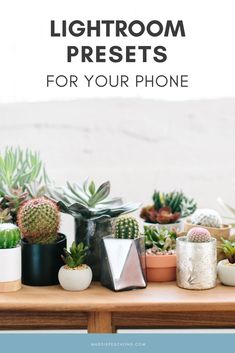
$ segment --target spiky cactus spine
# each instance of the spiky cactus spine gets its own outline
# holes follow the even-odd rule
[[[115,224],[115,236],[116,238],[127,239],[134,239],[138,237],[139,235],[139,225],[137,221],[134,217],[122,217],[118,218]]]
[[[191,223],[196,225],[200,225],[206,227],[210,227],[221,228],[222,226],[222,220],[218,212],[214,210],[210,209],[197,209],[191,218]]]
[[[60,214],[56,203],[44,197],[40,197],[38,198],[32,199],[25,202],[20,208],[17,217],[18,225],[24,238],[30,243],[48,244],[56,242],[60,221]]]
[[[21,237],[20,236],[20,232],[19,228],[15,225],[10,223],[3,223],[5,224],[0,224],[0,249],[15,248],[20,242]]]
[[[195,228],[191,228],[187,234],[187,241],[191,242],[200,243],[208,242],[211,240],[211,236],[208,230],[204,228],[198,227],[193,227]]]

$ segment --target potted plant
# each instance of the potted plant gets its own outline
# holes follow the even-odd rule
[[[199,226],[204,228],[207,229],[212,236],[217,239],[218,248],[217,249],[217,259],[220,260],[225,258],[225,256],[221,248],[220,249],[221,241],[221,236],[225,239],[229,239],[231,230],[231,226],[229,225],[223,224],[222,219],[218,212],[212,209],[197,209],[193,215],[189,218],[185,220],[184,225],[184,231],[187,232],[192,228],[196,226]]]
[[[9,223],[0,224],[0,292],[10,292],[19,290],[21,287],[21,261],[20,232],[17,226],[13,224]]]
[[[61,256],[64,248],[66,248],[66,236],[58,232],[60,223],[60,213],[56,203],[44,197],[29,200],[22,204],[17,215],[17,220],[22,236],[22,282],[27,285],[38,286],[58,284],[58,272],[63,263]]]
[[[170,231],[166,228],[159,229],[153,226],[145,226],[144,229],[146,252],[146,257],[147,279],[148,282],[161,282],[174,281],[176,278],[176,253],[175,255],[176,237],[177,235],[175,231]]]
[[[82,185],[75,184],[71,185],[68,181],[66,188],[50,187],[50,196],[56,201],[61,211],[73,216],[75,220],[75,239],[77,244],[83,242],[89,249],[87,260],[87,264],[91,267],[94,280],[100,280],[101,248],[101,239],[107,235],[111,234],[113,222],[118,215],[135,211],[139,206],[139,204],[133,203],[129,203],[123,204],[121,198],[110,198],[110,182],[108,181],[97,187],[93,181],[89,182],[87,179]]]
[[[173,229],[181,232],[182,228],[182,224],[181,219],[188,216],[194,212],[196,208],[196,204],[193,199],[189,199],[184,195],[182,191],[175,191],[167,193],[163,193],[156,190],[153,195],[153,204],[142,208],[140,215],[144,220],[147,225],[154,225],[158,228],[164,227],[171,231]]]
[[[221,250],[223,251],[226,258],[226,259],[219,261],[217,269],[218,271],[218,276],[220,281],[225,285],[231,286],[235,286],[235,243],[228,240],[226,240],[222,238],[222,243],[220,246]]]
[[[102,239],[102,251],[101,274],[101,284],[115,291],[127,290],[146,287],[146,274],[144,237],[140,235],[139,226],[137,220],[133,217],[126,217],[122,216],[116,220],[114,228],[114,234],[106,237]]]
[[[84,263],[87,253],[88,247],[81,243],[76,246],[75,242],[73,242],[69,252],[65,248],[64,250],[65,256],[62,255],[62,258],[65,263],[65,265],[60,268],[58,275],[59,280],[60,284],[65,290],[72,291],[80,291],[84,290],[88,288],[91,282],[92,278],[92,272],[89,266]]]
[[[17,212],[21,204],[26,200],[35,197],[35,193],[40,191],[41,197],[46,191],[46,185],[49,181],[43,164],[38,153],[19,148],[7,147],[3,153],[0,153],[0,208],[3,212],[7,208],[10,219],[13,223],[16,223]],[[32,193],[34,190],[34,196]]]
[[[216,286],[217,271],[216,267],[217,267],[216,239],[212,237],[207,229],[199,227],[195,227],[190,229],[186,236],[177,237],[176,244],[177,272],[177,284],[180,288],[199,290],[212,288]]]

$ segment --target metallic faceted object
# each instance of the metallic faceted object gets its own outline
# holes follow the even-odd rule
[[[135,239],[118,239],[111,236],[102,238],[101,255],[102,253],[101,274],[101,284],[115,291],[129,290],[130,289],[145,288],[147,284],[146,281],[146,265],[145,250],[144,237],[140,237]]]
[[[177,269],[177,285],[182,288],[196,290],[200,290],[212,288],[216,286],[217,274],[217,258],[216,239],[212,237],[210,242],[199,243],[189,242],[185,236],[177,238],[176,245]]]

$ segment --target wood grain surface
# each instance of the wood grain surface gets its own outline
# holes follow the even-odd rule
[[[63,329],[88,328],[88,332],[114,332],[118,328],[140,327],[145,328],[162,328],[171,327],[178,328],[221,327],[235,327],[235,288],[223,286],[219,283],[215,289],[203,291],[191,291],[178,288],[175,283],[152,283],[145,289],[122,292],[113,292],[103,287],[97,283],[93,283],[88,290],[81,292],[68,292],[58,286],[44,287],[34,287],[24,286],[19,292],[5,293],[0,293],[0,329]]]

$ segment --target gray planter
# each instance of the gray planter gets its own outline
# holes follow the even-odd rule
[[[146,265],[145,250],[144,237],[133,239],[119,239],[109,236],[102,239],[102,244],[101,249],[102,253],[101,274],[101,284],[115,291],[130,290],[130,289],[145,288],[147,284],[146,281]]]
[[[188,242],[185,236],[177,238],[176,244],[177,268],[177,285],[182,288],[199,290],[212,288],[216,286],[217,272],[217,258],[216,239],[212,237],[210,242],[198,243]]]
[[[91,267],[93,275],[93,280],[98,281],[100,280],[101,264],[101,242],[102,238],[111,234],[112,230],[112,224],[115,219],[110,217],[100,218],[93,220],[87,219],[83,217],[75,218],[75,235],[76,243],[82,242],[89,246],[89,253],[86,262],[87,265]]]

